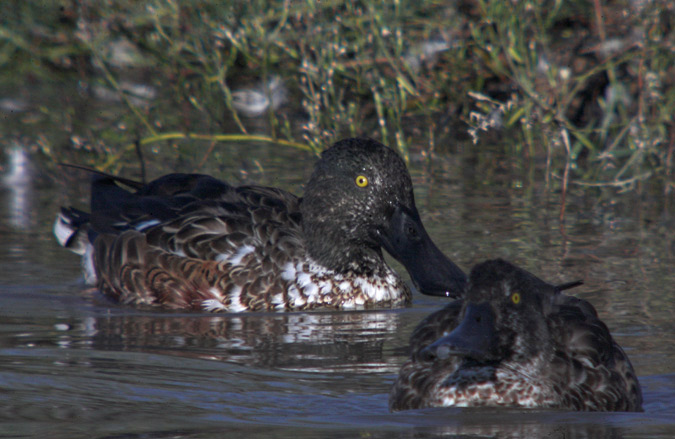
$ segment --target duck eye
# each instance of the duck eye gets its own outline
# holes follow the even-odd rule
[[[356,177],[355,182],[357,186],[362,188],[367,186],[368,185],[368,181],[367,177],[363,176],[364,175],[360,175]]]
[[[521,302],[521,297],[520,293],[516,292],[514,292],[513,294],[512,292],[511,299],[512,303],[517,305],[518,304]]]

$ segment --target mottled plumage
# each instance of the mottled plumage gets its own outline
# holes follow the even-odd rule
[[[390,394],[390,409],[394,411],[429,407],[450,406],[466,407],[499,406],[541,408],[554,408],[584,411],[641,411],[642,397],[639,383],[628,357],[614,340],[590,302],[563,294],[561,290],[576,285],[570,284],[556,287],[503,260],[491,260],[475,266],[471,273],[465,297],[428,316],[420,323],[411,336],[411,359],[404,364]]]
[[[400,260],[402,251],[433,260],[452,275],[440,281],[431,270],[416,268],[414,278],[424,293],[448,291],[455,295],[464,287],[465,275],[435,247],[424,230],[415,206],[410,176],[401,158],[389,148],[369,139],[346,139],[326,150],[316,165],[302,199],[280,189],[257,186],[234,187],[212,177],[195,174],[171,174],[144,185],[116,177],[95,174],[92,185],[91,214],[71,208],[62,209],[53,231],[61,244],[82,255],[87,279],[106,295],[122,303],[215,311],[282,310],[327,307],[349,309],[375,305],[392,306],[408,302],[411,297],[408,287],[384,261],[381,247],[391,248],[392,255]],[[404,242],[411,242],[420,235],[424,245],[394,247],[393,243],[407,230],[415,233]],[[132,193],[120,187],[120,183],[137,190]]]

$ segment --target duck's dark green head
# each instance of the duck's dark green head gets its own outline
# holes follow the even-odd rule
[[[383,264],[382,247],[403,264],[422,293],[460,295],[465,283],[465,275],[459,268],[442,254],[430,239],[421,222],[414,200],[412,182],[404,162],[393,150],[371,139],[354,138],[342,140],[323,152],[307,185],[302,204],[303,229],[311,256],[320,263],[331,269],[341,272],[349,271],[362,272],[372,271]]]
[[[543,349],[547,349],[548,331],[546,320],[546,314],[552,298],[560,289],[539,279],[530,273],[502,260],[497,259],[478,264],[473,268],[456,328],[423,350],[422,357],[427,360],[444,359],[452,356],[465,358],[479,363],[494,362],[505,360],[515,361],[531,359]]]

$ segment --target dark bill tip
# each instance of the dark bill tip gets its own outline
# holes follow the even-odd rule
[[[420,357],[425,361],[443,360],[453,356],[467,357],[479,361],[489,360],[494,357],[497,349],[497,336],[495,326],[494,314],[489,303],[476,304],[470,303],[466,308],[463,319],[454,330],[425,348],[420,353]]]
[[[405,266],[414,284],[421,293],[427,295],[457,298],[462,295],[467,279],[463,271],[440,251],[428,235],[422,223],[416,210],[411,211],[399,205],[392,217],[388,229],[378,235],[378,239],[383,248]]]

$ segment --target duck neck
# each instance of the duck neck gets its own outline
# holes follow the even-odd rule
[[[338,273],[346,273],[351,272],[358,275],[368,275],[379,274],[386,270],[386,265],[380,248],[373,248],[350,242],[343,233],[334,233],[328,230],[323,231],[319,228],[305,228],[305,244],[309,256],[319,264]]]

